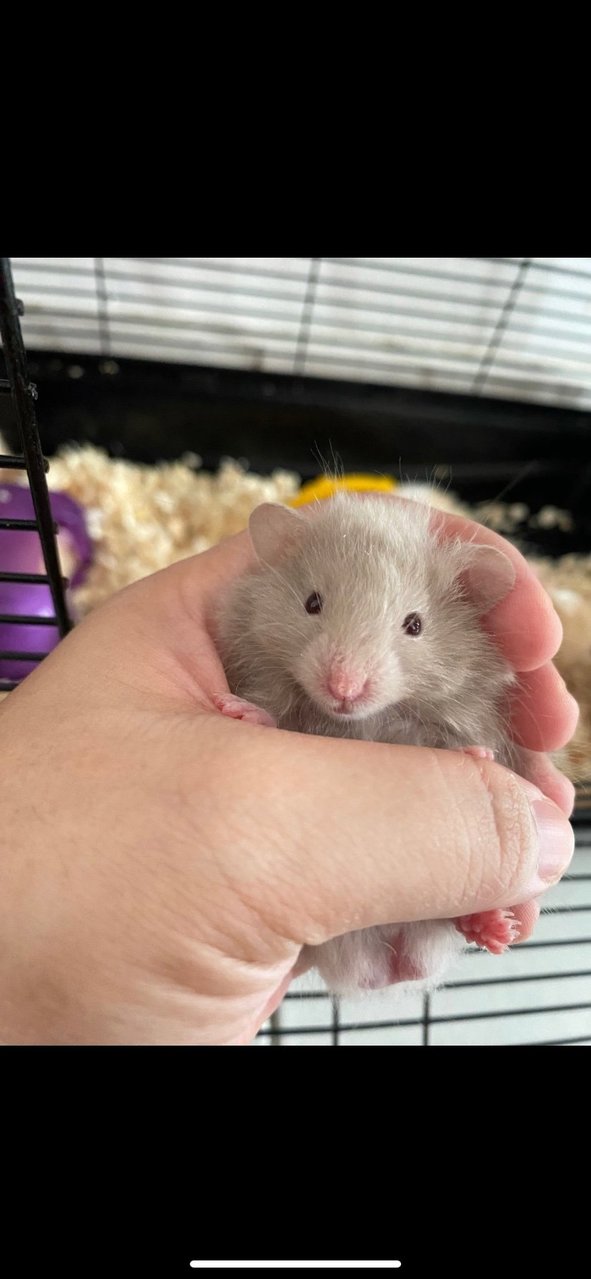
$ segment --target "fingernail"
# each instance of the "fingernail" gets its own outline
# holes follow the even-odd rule
[[[573,828],[556,805],[546,798],[536,799],[530,805],[538,831],[539,847],[538,876],[546,887],[556,883],[568,866],[573,856],[575,839]]]
[[[516,906],[525,903],[538,897],[559,880],[566,870],[573,856],[575,839],[573,828],[556,805],[538,792],[539,798],[530,795],[530,804],[538,835],[539,842],[537,871],[515,900]],[[532,791],[538,789],[531,786]]]
[[[518,895],[512,898],[513,905],[521,905],[539,897],[560,879],[567,869],[573,856],[575,844],[574,830],[561,809],[544,795],[536,786],[520,777],[518,781],[528,798],[538,837],[538,861],[536,872]]]

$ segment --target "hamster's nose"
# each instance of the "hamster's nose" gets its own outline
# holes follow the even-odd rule
[[[340,701],[355,702],[362,696],[368,682],[365,674],[336,664],[329,671],[327,677],[327,687],[331,696]]]

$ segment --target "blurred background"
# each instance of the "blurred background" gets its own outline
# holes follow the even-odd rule
[[[119,586],[242,527],[260,500],[288,500],[325,467],[435,485],[439,501],[455,503],[511,537],[532,560],[550,591],[566,628],[561,671],[583,705],[582,727],[567,763],[578,784],[578,849],[572,872],[554,892],[533,940],[499,959],[471,950],[453,982],[429,999],[410,998],[399,1008],[391,992],[367,1001],[332,1001],[310,980],[291,992],[257,1044],[591,1044],[591,839],[587,780],[591,767],[591,258],[11,258],[31,379],[38,389],[37,409],[43,450],[50,459],[49,486],[80,506],[92,545],[92,562],[70,602],[79,616]],[[0,429],[7,451],[19,451],[11,401],[0,396]],[[62,557],[75,556],[75,545],[61,541]]]

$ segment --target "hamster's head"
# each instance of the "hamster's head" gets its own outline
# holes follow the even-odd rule
[[[515,573],[508,558],[494,548],[456,541],[440,542],[430,527],[431,511],[427,506],[394,498],[360,498],[341,493],[304,514],[268,503],[254,510],[249,524],[252,541],[263,570],[255,580],[251,621],[259,647],[284,669],[318,709],[336,720],[358,720],[377,714],[400,702],[440,702],[455,695],[477,671],[486,642],[478,618],[509,592]]]

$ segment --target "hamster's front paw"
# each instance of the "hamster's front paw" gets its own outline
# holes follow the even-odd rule
[[[214,694],[212,698],[215,705],[222,715],[247,722],[253,724],[270,727],[276,727],[276,722],[268,713],[256,705],[245,700],[229,694]]]

